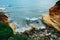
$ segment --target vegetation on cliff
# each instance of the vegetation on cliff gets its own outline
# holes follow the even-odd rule
[[[9,37],[13,36],[13,31],[10,27],[10,26],[2,22],[0,22],[0,40],[8,40]]]
[[[13,40],[28,40],[28,37],[26,35],[22,34],[15,34],[13,38],[15,39]]]

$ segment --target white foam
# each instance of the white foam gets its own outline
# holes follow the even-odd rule
[[[1,8],[0,6],[0,12],[4,12],[5,10],[5,8]]]

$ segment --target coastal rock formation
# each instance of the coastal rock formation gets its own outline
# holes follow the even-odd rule
[[[52,27],[59,31],[60,31],[60,27],[58,26],[59,25],[50,20],[50,16],[48,15],[44,15],[46,16],[43,16],[42,20],[50,27]]]
[[[37,28],[34,24],[30,23],[29,25],[32,29],[39,30],[39,28]]]
[[[0,12],[0,21],[1,21],[7,24],[9,23],[8,18],[5,14],[4,16],[4,12]]]
[[[50,27],[53,27],[54,28],[58,31],[60,31],[60,1],[57,1],[55,5],[49,9],[49,15],[47,15],[43,16],[42,20],[44,20],[42,21]]]
[[[52,7],[51,7],[49,11],[49,15],[52,21],[53,21],[59,25],[60,27],[60,1],[56,2],[56,4]]]
[[[5,14],[4,11],[0,11],[0,22],[4,22],[4,23],[9,25],[12,29],[14,31],[14,35],[16,32],[15,29],[16,31],[16,26],[12,23],[9,22],[8,18]]]

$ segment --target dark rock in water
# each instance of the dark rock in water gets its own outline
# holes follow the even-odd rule
[[[38,21],[35,23],[40,23]]]

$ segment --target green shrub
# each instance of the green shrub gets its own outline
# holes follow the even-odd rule
[[[0,40],[8,40],[9,37],[13,36],[13,31],[10,27],[10,26],[2,22],[0,22]]]
[[[28,38],[26,35],[22,34],[17,34],[15,35],[14,36],[14,40],[27,40]]]
[[[44,40],[44,38],[37,38],[37,40]]]

